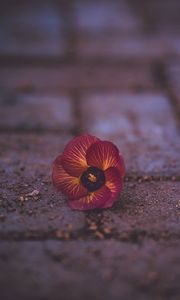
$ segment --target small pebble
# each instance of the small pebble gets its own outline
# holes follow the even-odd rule
[[[99,238],[100,239],[104,239],[104,236],[101,232],[97,231],[95,232],[95,236]]]
[[[112,228],[108,227],[105,227],[103,230],[104,233],[106,234],[110,234],[112,232]]]
[[[30,193],[26,194],[26,196],[32,197],[37,196],[41,193],[39,191],[35,189],[36,190],[34,190]]]
[[[89,229],[93,231],[97,230],[97,226],[94,222],[90,224]]]
[[[20,196],[19,199],[20,202],[24,202],[25,200],[26,199],[22,196]]]

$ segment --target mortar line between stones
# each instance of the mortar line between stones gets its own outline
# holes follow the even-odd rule
[[[165,232],[159,233],[148,233],[145,231],[137,232],[139,231],[133,231],[128,234],[126,232],[125,235],[120,236],[116,236],[116,234],[108,236],[102,236],[104,237],[98,236],[90,236],[89,233],[84,232],[81,236],[81,232],[85,231],[86,229],[87,228],[82,228],[71,236],[70,237],[66,237],[66,233],[65,231],[65,236],[61,238],[57,237],[56,232],[50,232],[42,233],[36,232],[29,234],[31,233],[26,232],[22,233],[17,232],[4,234],[0,233],[0,242],[5,241],[13,242],[11,241],[24,242],[32,241],[36,242],[41,241],[46,241],[50,240],[67,242],[76,241],[81,241],[85,242],[90,241],[94,242],[95,241],[103,241],[112,240],[120,242],[129,243],[134,244],[143,243],[144,239],[148,240],[161,241],[170,241],[179,240],[180,237],[179,234],[170,234],[166,236]]]
[[[63,60],[64,62],[64,60],[72,63],[76,58],[77,51],[76,47],[77,41],[77,34],[75,17],[74,12],[74,2],[71,0],[67,0],[69,1],[63,1],[63,7],[61,2],[57,3],[59,11],[63,9],[63,11],[62,15],[59,16],[63,18],[63,37],[65,41],[65,54]]]
[[[37,56],[23,55],[19,56],[19,55],[0,55],[0,67],[8,67],[12,68],[17,67],[26,67],[24,68],[31,67],[51,67],[55,66],[57,67],[68,66],[74,64],[78,66],[113,66],[117,67],[124,66],[128,67],[134,65],[138,66],[139,65],[150,66],[155,62],[155,58],[151,58],[145,59],[141,58],[139,59],[131,57],[116,58],[110,57],[106,58],[100,57],[85,58],[76,56],[76,49],[75,44],[74,47],[68,47],[72,50],[70,55],[64,54],[66,55],[52,56],[45,56],[41,55],[41,56],[35,55]],[[74,32],[74,43],[76,41],[77,37]],[[66,33],[70,35],[68,39],[72,38],[72,34]],[[69,51],[67,48],[67,52]]]
[[[175,122],[177,126],[178,131],[180,132],[180,113],[178,109],[178,100],[176,99],[176,95],[174,94],[172,90],[169,86],[169,83],[167,73],[165,68],[165,64],[163,61],[159,61],[154,64],[154,73],[155,77],[158,81],[160,88],[164,90],[166,93],[167,94],[169,103],[172,109],[173,114],[174,116]]]
[[[83,128],[83,124],[81,111],[80,106],[81,108],[81,99],[80,92],[78,90],[74,89],[75,90],[72,90],[70,94],[71,94],[72,102],[73,114],[75,118],[75,124],[76,124],[74,128],[73,129],[72,134],[75,136],[82,134]]]

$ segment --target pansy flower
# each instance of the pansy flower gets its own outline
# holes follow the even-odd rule
[[[66,146],[62,154],[57,157],[54,162],[52,176],[54,186],[60,191],[68,197],[68,202],[71,208],[79,210],[87,210],[99,208],[107,208],[112,206],[115,201],[117,201],[119,193],[122,190],[123,180],[125,173],[124,161],[117,147],[112,143],[108,141],[102,141],[96,137],[86,134],[73,138]]]

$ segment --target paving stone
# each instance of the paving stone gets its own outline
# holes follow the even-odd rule
[[[46,237],[47,233],[51,235],[52,231],[54,236],[68,238],[70,233],[84,226],[84,214],[73,211],[67,206],[65,199],[61,194],[56,192],[52,185],[51,178],[51,168],[52,162],[63,149],[65,144],[71,138],[57,135],[43,135],[39,136],[33,135],[2,135],[0,143],[0,169],[1,177],[0,192],[1,196],[0,205],[0,235],[8,237],[9,234],[15,237],[19,235],[27,237]]]
[[[178,218],[179,199],[178,198],[180,186],[178,182],[142,183],[125,183],[124,190],[117,205],[111,210],[106,210],[102,213],[95,212],[87,216],[83,213],[74,211],[68,208],[65,198],[61,194],[56,192],[51,183],[51,164],[54,158],[59,154],[70,137],[60,137],[56,135],[44,135],[40,136],[30,135],[7,135],[3,134],[1,137],[0,148],[1,182],[0,189],[1,193],[0,208],[0,236],[4,238],[15,237],[43,237],[69,238],[75,236],[82,238],[99,238],[97,232],[103,233],[102,238],[106,237],[106,227],[112,229],[107,236],[124,240],[130,240],[134,238],[140,239],[147,236],[156,239],[177,237],[179,233]],[[92,232],[90,226],[94,221],[96,226],[99,226]]]
[[[166,65],[166,74],[168,83],[167,84],[171,91],[175,100],[177,109],[179,112],[180,114],[180,61],[178,60],[179,61],[174,61]]]
[[[82,115],[84,123],[84,130],[105,139],[111,140],[116,143],[123,154],[125,158],[127,173],[132,175],[133,173],[141,175],[146,175],[167,176],[178,175],[180,167],[179,162],[179,155],[180,151],[179,138],[173,114],[167,98],[164,94],[147,92],[141,93],[108,93],[98,92],[100,93],[84,94],[82,97]]]
[[[169,244],[162,242],[158,244],[152,241],[147,241],[142,245],[117,242],[112,240],[111,241],[95,242],[57,242],[53,241],[41,242],[1,242],[0,247],[0,287],[2,299],[10,300],[15,298],[22,299],[71,299],[108,299],[117,300],[121,299],[128,300],[134,298],[142,300],[145,299],[170,299],[174,300],[179,299],[179,281],[180,277],[179,266],[179,240]]]
[[[17,55],[58,55],[63,54],[65,45],[63,39],[61,27],[62,27],[62,22],[58,13],[56,6],[49,2],[39,1],[37,4],[37,1],[23,2],[25,1],[16,1],[12,3],[1,4],[1,12],[0,47],[0,54],[8,55]]]
[[[73,112],[72,101],[68,95],[61,95],[57,96],[47,95],[43,95],[32,93],[33,94],[23,93],[17,93],[15,91],[1,97],[0,100],[1,111],[0,109],[0,129],[11,129],[15,130],[19,129],[24,130],[66,130],[71,129],[76,126],[75,119]]]
[[[116,238],[122,240],[136,242],[141,242],[146,237],[152,238],[156,240],[180,238],[180,226],[179,228],[180,216],[179,214],[180,206],[179,196],[180,192],[180,183],[167,181],[165,182],[155,182],[151,181],[151,182],[138,183],[136,182],[125,184],[123,193],[120,197],[120,200],[114,208],[110,210],[106,210],[102,212],[102,217],[98,226],[97,231],[99,231],[106,237],[110,237],[111,235]],[[90,217],[90,223],[93,223],[93,213]],[[95,231],[93,236],[96,236]]]
[[[79,1],[75,1],[74,10],[75,21],[77,26],[78,31],[85,32],[100,32],[98,33],[113,31],[117,31],[126,34],[130,32],[135,32],[141,28],[141,20],[136,18],[136,17],[133,13],[128,6],[127,1],[119,1]]]
[[[151,67],[143,64],[134,62],[134,63],[118,64],[93,64],[87,65],[75,64],[64,66],[47,68],[35,67],[24,67],[18,68],[14,67],[2,67],[0,70],[0,88],[6,92],[15,89],[22,89],[23,87],[28,85],[37,91],[46,92],[57,93],[57,91],[64,89],[69,91],[71,89],[82,89],[102,87],[107,89],[110,88],[146,88],[144,87],[154,88],[156,85],[153,78]]]
[[[102,35],[96,34],[82,34],[78,36],[78,41],[77,50],[79,57],[95,59],[99,58],[110,59],[113,57],[115,59],[138,59],[142,61],[166,58],[173,55],[178,57],[180,53],[180,43],[178,34],[170,35],[160,34],[150,36],[146,35],[146,36],[140,34],[128,35],[123,36],[113,32],[114,33],[110,35],[106,34]]]

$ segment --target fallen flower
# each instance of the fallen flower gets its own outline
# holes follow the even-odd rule
[[[83,135],[73,138],[66,146],[62,155],[60,155],[54,160],[53,167],[52,178],[54,186],[68,197],[69,206],[74,209],[81,210],[87,210],[99,208],[107,208],[112,206],[114,202],[118,200],[118,194],[122,191],[123,180],[125,173],[124,161],[116,146],[112,143],[108,141],[102,141],[96,137],[86,134],[88,135]]]

